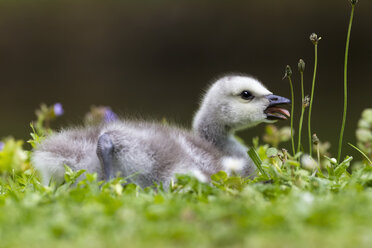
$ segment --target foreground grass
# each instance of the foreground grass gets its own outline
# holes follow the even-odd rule
[[[258,168],[257,177],[253,180],[244,179],[233,175],[229,177],[222,171],[213,176],[210,184],[200,183],[194,178],[181,174],[174,183],[165,190],[160,186],[142,189],[119,178],[107,183],[97,182],[95,175],[83,174],[84,179],[77,184],[76,180],[84,171],[74,172],[66,166],[66,183],[60,186],[42,186],[30,162],[30,152],[23,149],[22,142],[11,139],[6,139],[0,152],[0,247],[92,247],[166,247],[318,247],[369,247],[372,242],[372,168],[367,160],[363,162],[355,162],[350,156],[341,162],[327,157],[326,146],[319,143],[315,148],[322,156],[318,163],[309,156],[298,153],[293,157],[286,151],[275,148],[281,142],[289,139],[286,129],[278,129],[273,126],[268,126],[263,140],[271,145],[259,145],[259,139],[254,139],[253,148],[249,153]],[[367,110],[363,115],[358,132],[362,138],[367,137],[372,123],[371,110]],[[358,146],[370,157],[370,140],[361,139]],[[44,138],[33,131],[30,143],[34,148]]]
[[[255,181],[247,181],[237,177],[228,177],[222,172],[213,177],[213,185],[199,183],[196,179],[186,176],[180,176],[176,184],[166,191],[158,189],[141,189],[131,184],[122,186],[123,181],[119,179],[106,184],[98,183],[93,175],[89,175],[76,186],[71,186],[77,175],[68,171],[66,175],[67,183],[59,187],[45,187],[40,185],[38,179],[28,171],[17,175],[3,176],[1,183],[0,208],[0,247],[199,247],[324,247],[370,247],[372,240],[372,168],[366,167],[355,171],[351,176],[346,170],[340,175],[327,178],[312,176],[306,171],[299,168],[284,169],[269,183],[263,183],[264,178],[260,177]]]
[[[310,156],[298,153],[292,157],[287,151],[275,148],[282,142],[289,139],[286,128],[278,129],[273,126],[267,126],[264,141],[271,144],[259,145],[259,139],[253,139],[253,148],[248,152],[258,168],[257,177],[253,180],[245,179],[235,175],[229,176],[223,171],[212,176],[210,184],[199,183],[195,178],[184,175],[178,176],[177,180],[165,190],[160,186],[142,189],[119,178],[107,183],[97,182],[95,175],[86,174],[82,175],[83,171],[74,172],[66,166],[65,183],[59,187],[52,185],[47,187],[40,184],[39,179],[30,162],[31,151],[24,150],[22,141],[16,141],[10,138],[5,140],[0,151],[0,247],[71,247],[152,247],[297,247],[369,247],[372,242],[372,168],[367,159],[363,162],[355,162],[350,156],[341,162],[327,157],[327,146],[320,143],[315,148],[322,156],[317,164]],[[363,138],[368,136],[372,123],[371,110],[366,110],[357,133]],[[370,140],[361,139],[358,143],[360,150],[366,157],[370,157]],[[43,137],[34,132],[29,143],[34,147],[42,141]],[[79,176],[86,178],[76,183]]]

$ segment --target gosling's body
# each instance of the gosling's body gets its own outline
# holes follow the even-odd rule
[[[144,187],[151,185],[155,182],[167,185],[175,173],[186,174],[192,174],[202,181],[207,181],[210,175],[223,169],[221,163],[222,154],[212,145],[191,132],[177,128],[154,123],[122,121],[118,121],[101,127],[97,127],[65,130],[45,140],[34,153],[33,160],[36,167],[41,170],[44,178],[44,183],[48,183],[51,177],[60,183],[63,179],[64,171],[64,163],[74,170],[84,169],[91,173],[97,173],[99,180],[111,179],[105,177],[104,169],[96,153],[99,137],[103,134],[109,134],[115,148],[113,152],[113,175],[119,174]]]
[[[223,77],[214,83],[203,98],[201,106],[193,120],[193,130],[186,130],[178,127],[148,122],[124,120],[106,124],[98,127],[81,128],[66,130],[48,137],[37,149],[32,156],[33,165],[41,172],[45,185],[52,179],[59,183],[63,182],[64,163],[74,170],[86,169],[88,173],[97,173],[99,180],[109,180],[118,175],[128,178],[129,181],[145,187],[160,183],[167,187],[176,174],[190,174],[202,181],[207,182],[212,174],[222,170],[239,173],[243,176],[250,177],[255,176],[255,167],[247,155],[247,148],[234,138],[234,130],[253,126],[266,120],[269,115],[265,112],[270,106],[290,102],[284,98],[272,98],[272,93],[256,80],[249,77],[237,76]]]

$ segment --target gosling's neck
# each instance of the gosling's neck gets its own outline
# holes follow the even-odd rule
[[[199,118],[194,121],[193,127],[193,131],[200,137],[204,139],[221,149],[225,147],[228,141],[230,136],[232,136],[231,131],[229,127],[217,122],[216,120],[211,119],[207,117],[202,117],[204,118]]]
[[[207,113],[202,107],[197,113],[194,119],[193,126],[193,131],[200,137],[213,144],[217,148],[228,155],[235,156],[246,156],[246,148],[237,141],[234,136],[234,129],[228,125],[222,120],[217,117],[219,115],[214,115],[210,108]]]

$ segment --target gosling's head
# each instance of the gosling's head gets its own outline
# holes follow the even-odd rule
[[[257,80],[251,77],[234,75],[232,76],[226,76],[216,81],[207,91],[204,97],[200,108],[195,117],[193,125],[194,129],[198,129],[205,124],[212,125],[221,125],[231,130],[236,130],[254,126],[262,122],[268,122],[276,120],[285,120],[290,117],[289,111],[278,106],[291,103],[287,98],[274,95],[264,86]]]

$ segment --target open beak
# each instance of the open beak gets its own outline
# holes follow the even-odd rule
[[[265,112],[266,115],[268,120],[287,120],[290,116],[290,114],[288,110],[279,106],[284,105],[288,105],[292,102],[288,99],[280,96],[274,95],[269,95],[265,96],[269,101],[269,105],[264,112]]]

